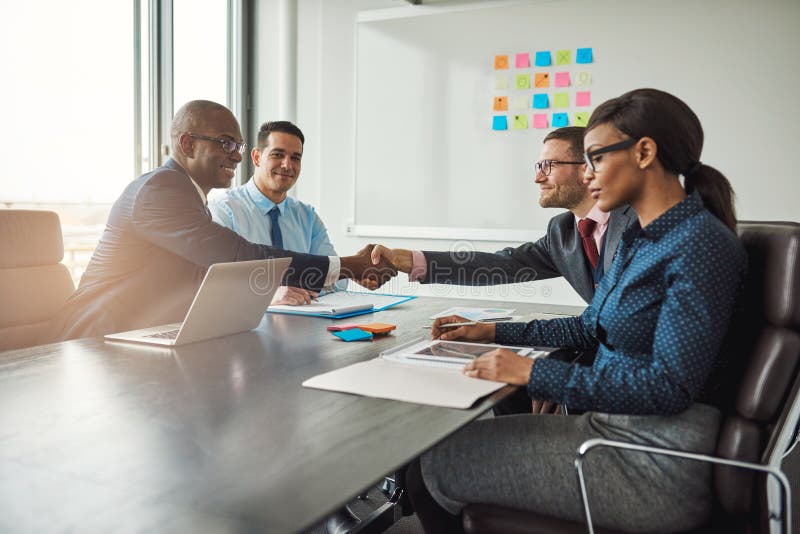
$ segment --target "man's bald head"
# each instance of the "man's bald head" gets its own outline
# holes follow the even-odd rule
[[[203,100],[193,100],[183,105],[175,114],[172,120],[170,134],[173,153],[177,153],[181,134],[196,132],[202,129],[204,125],[208,120],[210,116],[217,114],[225,114],[233,116],[230,110],[226,107],[213,101]]]

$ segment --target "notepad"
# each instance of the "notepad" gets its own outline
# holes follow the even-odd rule
[[[397,305],[416,298],[415,296],[405,296],[364,292],[336,291],[320,296],[317,300],[305,305],[298,306],[280,305],[273,305],[268,308],[267,312],[310,316],[336,319],[360,315],[384,310]]]
[[[476,358],[494,349],[503,348],[511,350],[522,356],[534,358],[546,355],[545,351],[538,351],[531,347],[521,347],[453,341],[445,341],[433,339],[420,338],[380,353],[379,356],[391,361],[413,365],[429,366],[459,369]]]

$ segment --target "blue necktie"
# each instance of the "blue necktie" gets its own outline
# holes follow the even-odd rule
[[[278,248],[283,248],[283,242],[282,235],[280,227],[278,223],[278,218],[280,215],[280,209],[276,206],[269,211],[269,215],[271,220],[271,234],[272,246]]]

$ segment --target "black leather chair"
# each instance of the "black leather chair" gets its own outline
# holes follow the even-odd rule
[[[784,529],[788,533],[791,511],[786,509],[786,500],[774,499],[768,502],[764,471],[776,472],[786,481],[779,469],[781,456],[795,436],[800,409],[800,224],[780,222],[742,222],[737,227],[749,257],[749,268],[741,310],[733,320],[723,348],[730,362],[726,397],[730,403],[723,420],[714,461],[731,461],[751,464],[762,472],[716,463],[714,469],[715,509],[710,522],[692,532],[769,532],[769,522],[779,515],[785,515]],[[466,532],[472,534],[492,532],[545,534],[560,533],[582,533],[592,529],[589,525],[528,512],[478,504],[470,504],[463,511],[463,522]],[[589,441],[582,445],[576,459],[579,472],[581,462],[591,463],[591,450],[599,446],[629,447],[626,443]],[[613,531],[596,527],[593,532],[607,534]],[[585,480],[590,488],[593,480]]]
[[[24,210],[0,210],[0,313],[0,351],[42,344],[50,340],[49,321],[73,292],[74,287],[68,268],[60,263],[63,258],[63,244],[60,222],[57,214],[50,211]]]

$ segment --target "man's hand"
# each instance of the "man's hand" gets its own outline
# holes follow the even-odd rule
[[[299,305],[308,304],[319,295],[317,292],[290,286],[280,286],[278,290],[275,294],[270,305]]]
[[[373,264],[378,265],[382,257],[389,261],[396,269],[405,273],[410,273],[413,265],[413,256],[411,250],[401,249],[391,249],[381,245],[376,245],[371,252],[371,257]]]
[[[510,349],[496,349],[486,353],[475,359],[464,367],[463,372],[467,376],[522,386],[527,386],[532,368],[535,360],[521,356]]]
[[[469,322],[469,320],[456,315],[437,318],[432,325],[432,337],[435,339],[448,340],[452,341],[455,340],[468,341],[482,343],[490,343],[494,341],[495,337],[495,323],[479,323],[473,326],[465,326],[449,328],[445,328],[441,325],[452,323]]]
[[[378,262],[374,264],[371,258],[371,253],[376,245],[369,244],[358,252],[355,256],[341,257],[341,265],[340,278],[350,278],[365,287],[372,290],[376,289],[388,281],[397,274],[396,268],[385,258],[381,257]]]

